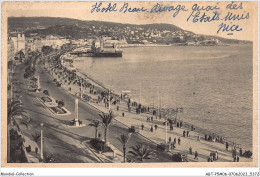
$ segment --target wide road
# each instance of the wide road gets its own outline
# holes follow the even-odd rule
[[[35,93],[28,89],[28,80],[23,78],[24,70],[24,65],[22,63],[16,67],[16,72],[13,77],[21,81],[20,88],[22,92],[22,102],[32,120],[31,124],[28,130],[24,130],[26,133],[34,135],[39,134],[41,129],[40,124],[44,123],[43,129],[44,133],[44,153],[54,155],[55,160],[59,163],[94,163],[101,162],[99,158],[84,145],[84,142],[95,136],[95,128],[88,126],[78,128],[67,126],[68,122],[74,118],[75,97],[71,95],[62,88],[57,86],[53,83],[50,83],[53,79],[51,75],[46,71],[44,70],[43,65],[37,65],[37,73],[40,77],[41,90],[48,90],[51,96],[57,100],[61,100],[65,102],[65,106],[71,113],[71,115],[56,115],[51,113],[48,108],[43,105],[37,98],[44,95],[41,93]],[[138,134],[132,134],[127,145],[127,151],[130,150],[129,147],[139,144],[149,146],[149,148],[155,150],[157,155],[155,159],[144,161],[147,162],[172,162],[170,153],[164,152],[156,152],[156,145]],[[113,121],[109,128],[108,137],[108,141],[115,146],[118,150],[122,151],[122,146],[118,139],[121,134],[128,134],[128,128],[116,121]],[[86,103],[79,101],[79,118],[84,124],[88,125],[93,119],[100,120],[99,116],[100,112]],[[100,125],[99,130],[103,138],[104,134],[104,127]],[[104,162],[109,162],[103,159],[102,159]]]

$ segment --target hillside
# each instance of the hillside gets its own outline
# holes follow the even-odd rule
[[[9,30],[14,31],[21,31],[26,32],[26,36],[30,33],[37,33],[42,36],[50,35],[58,35],[66,37],[70,36],[70,37],[79,39],[80,38],[85,38],[91,36],[98,36],[104,34],[113,35],[111,36],[120,37],[125,36],[128,41],[129,41],[131,37],[141,36],[148,31],[154,30],[158,32],[166,31],[175,32],[179,32],[184,35],[184,39],[182,42],[192,41],[192,40],[196,41],[198,37],[196,39],[191,37],[196,35],[192,32],[186,31],[174,25],[170,24],[157,24],[159,23],[154,24],[138,25],[99,21],[86,21],[74,19],[67,18],[45,17],[8,17],[8,24]],[[212,38],[218,39],[223,43],[250,43],[250,41],[244,41],[229,39],[213,36],[209,36],[201,34],[198,39],[201,40]],[[172,35],[166,34],[161,41],[163,43],[171,43],[176,42]],[[130,34],[131,31],[136,31],[138,28],[138,32],[134,34]],[[124,30],[127,28],[131,29],[128,31]]]
[[[85,21],[74,19],[66,18],[46,17],[9,17],[8,19],[8,23],[9,29],[14,30],[20,28],[26,29],[27,28],[36,28],[40,26],[44,26],[46,28],[53,26],[64,25],[73,26],[77,26],[85,28],[91,26],[96,26],[97,29],[101,26],[106,26],[109,28],[118,27],[120,28],[128,26],[133,27],[133,26],[137,26],[142,27],[146,29],[151,28],[155,28],[159,30],[164,30],[175,31],[182,30],[182,29],[174,25],[168,24],[154,24],[140,25],[126,24],[110,22],[98,21]]]

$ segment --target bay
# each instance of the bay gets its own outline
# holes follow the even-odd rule
[[[140,89],[141,82],[141,103],[151,106],[160,106],[164,108],[172,108],[181,107],[185,110],[179,115],[181,119],[197,126],[208,130],[216,134],[243,145],[247,149],[252,149],[253,82],[252,80],[253,68],[252,56],[253,50],[252,45],[246,45],[214,46],[176,46],[123,48],[123,58],[100,58],[84,57],[79,59],[84,61],[72,64],[83,72],[84,72],[118,93],[124,90],[130,90],[132,99],[139,101]]]

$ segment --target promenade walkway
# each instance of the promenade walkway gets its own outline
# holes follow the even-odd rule
[[[229,150],[226,150],[225,144],[217,142],[205,141],[204,139],[204,135],[194,131],[190,131],[190,137],[183,137],[183,130],[187,131],[187,128],[178,128],[174,126],[174,128],[171,132],[168,125],[167,137],[167,141],[170,136],[172,141],[173,141],[175,137],[178,141],[179,136],[181,140],[180,145],[176,144],[176,148],[170,151],[170,153],[178,153],[187,154],[188,161],[192,161],[207,162],[209,156],[211,152],[218,151],[218,162],[233,162],[232,152],[232,148],[230,145]],[[116,105],[111,104],[111,108],[116,115],[115,119],[119,122],[125,126],[129,127],[134,126],[139,127],[139,132],[140,134],[156,144],[165,143],[165,125],[163,125],[164,119],[156,119],[154,118],[153,122],[147,122],[147,116],[151,117],[151,114],[144,113],[138,114],[132,111],[128,112],[126,101],[122,100],[118,105],[121,109],[117,112]],[[107,113],[108,109],[103,102],[99,103],[88,102],[88,104],[103,112]],[[68,91],[69,86],[72,89],[69,92],[73,95],[77,94],[79,98],[80,92],[79,94],[80,87],[76,85],[71,84],[70,86],[66,85],[63,85],[63,88]],[[84,87],[84,93],[91,97],[96,99],[98,95],[89,94],[89,89]],[[253,161],[251,159],[240,157],[240,162],[244,162]],[[196,150],[198,153],[198,159],[194,159],[194,153]],[[192,154],[190,154],[189,148],[192,147]],[[145,129],[141,130],[141,127],[142,123]],[[155,130],[154,125],[158,126],[157,130]],[[150,131],[151,125],[153,128],[153,132]],[[55,73],[53,76],[58,79]],[[124,111],[124,117],[121,115]],[[199,142],[198,137],[201,137]],[[237,155],[239,150],[237,149]]]
[[[175,150],[170,150],[171,153],[180,153],[188,155],[188,161],[195,162],[197,161],[202,162],[207,162],[209,156],[211,152],[216,151],[218,152],[218,160],[216,161],[223,162],[232,162],[233,160],[232,154],[231,147],[226,152],[225,145],[217,142],[204,141],[204,135],[198,133],[190,130],[190,137],[183,137],[183,131],[188,129],[174,127],[174,131],[170,131],[168,125],[167,130],[167,142],[170,136],[172,141],[173,141],[175,137],[177,141],[180,136],[181,142],[179,146],[177,142]],[[139,128],[139,133],[145,137],[158,144],[165,143],[165,125],[163,125],[164,119],[156,119],[154,118],[153,122],[147,122],[147,117],[152,115],[143,113],[141,114],[136,114],[132,112],[128,112],[127,108],[123,104],[125,103],[121,101],[120,109],[121,110],[117,111],[115,106],[111,106],[111,108],[116,115],[115,119],[120,122],[126,126],[131,127],[132,125]],[[108,112],[107,108],[100,104],[88,103],[99,110],[103,112]],[[240,156],[240,161],[246,162],[252,160]],[[197,151],[199,155],[198,160],[194,159],[194,152]],[[189,151],[190,146],[192,148],[193,154],[191,155]],[[142,123],[144,126],[144,130],[141,130]],[[153,132],[150,131],[151,126],[153,126]],[[155,130],[154,125],[158,126],[157,130]],[[198,136],[200,136],[200,141],[198,141]],[[122,116],[122,112],[124,112],[124,117]]]

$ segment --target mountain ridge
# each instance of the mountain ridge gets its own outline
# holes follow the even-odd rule
[[[9,17],[8,20],[8,28],[11,30],[23,29],[28,31],[29,30],[40,33],[47,34],[48,32],[49,31],[53,31],[49,34],[57,34],[52,32],[54,31],[58,31],[63,30],[59,28],[62,26],[69,26],[73,28],[72,26],[76,26],[80,28],[75,29],[79,31],[86,30],[91,27],[95,26],[96,29],[104,26],[108,29],[109,28],[113,28],[117,27],[122,28],[129,26],[127,27],[137,27],[144,28],[144,30],[151,29],[156,29],[161,31],[165,30],[166,31],[174,31],[172,32],[178,31],[187,32],[191,34],[195,34],[195,33],[183,29],[172,24],[163,23],[141,24],[139,25],[126,23],[108,22],[106,21],[82,20],[70,18],[56,17]],[[221,42],[228,43],[251,43],[252,41],[232,39],[225,38],[212,35],[208,35],[198,34],[197,35],[204,37],[219,39]],[[81,33],[81,35],[75,35],[76,37],[80,37],[88,35],[87,31],[86,33]],[[38,29],[36,28],[41,27],[46,28],[44,29]],[[52,28],[56,26],[56,30]],[[49,28],[52,30],[50,30],[45,30]],[[76,33],[70,32],[74,35]]]

